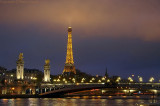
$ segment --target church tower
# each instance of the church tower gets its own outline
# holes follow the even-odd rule
[[[63,74],[68,73],[66,74],[71,73],[77,74],[76,73],[76,72],[74,64],[73,56],[72,43],[72,28],[70,27],[68,27],[68,38],[67,49],[66,60],[63,72]]]
[[[48,60],[45,60],[44,71],[44,82],[50,82],[50,60],[46,59]]]
[[[23,57],[24,59],[23,54],[24,53],[20,53],[19,56],[19,58],[16,63],[17,63],[17,67],[16,76],[18,80],[23,80],[24,78],[24,62]]]

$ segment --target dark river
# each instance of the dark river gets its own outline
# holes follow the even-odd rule
[[[84,97],[78,98],[80,97],[76,98],[71,97],[73,98],[25,98],[9,99],[0,99],[0,106],[136,106],[136,103],[149,103],[153,102],[152,99],[132,99],[130,98],[131,99],[124,98],[126,99],[120,98],[115,99],[101,98],[88,98]],[[157,101],[156,99],[156,102],[160,102],[159,98]]]

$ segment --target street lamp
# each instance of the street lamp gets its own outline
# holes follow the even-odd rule
[[[102,80],[105,80],[105,77],[102,77]]]
[[[72,80],[75,84],[75,78],[74,78]]]
[[[107,82],[110,82],[110,79],[108,79]]]
[[[60,82],[60,79],[58,79],[57,82]]]
[[[133,79],[130,77],[128,77],[128,80],[131,82],[133,82]]]
[[[63,77],[63,81],[66,81],[65,77],[64,79]]]
[[[154,77],[151,77],[149,80],[149,82],[153,82],[154,81]]]
[[[101,83],[101,80],[97,81],[100,83]]]
[[[143,82],[143,78],[139,76],[139,82]]]
[[[95,78],[92,78],[92,80],[95,80]]]
[[[119,82],[121,79],[119,76],[116,81],[117,82]]]

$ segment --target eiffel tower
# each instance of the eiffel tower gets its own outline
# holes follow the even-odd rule
[[[63,72],[63,74],[68,74],[72,73],[76,74],[76,72],[74,64],[73,56],[72,43],[72,28],[70,27],[68,27],[68,40],[67,49],[66,60]]]

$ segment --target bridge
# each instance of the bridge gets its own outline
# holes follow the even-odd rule
[[[123,87],[137,88],[146,89],[153,89],[160,90],[160,83],[118,83],[118,86]]]
[[[48,89],[49,87],[53,87],[47,90],[44,91],[46,92],[42,92],[38,95],[40,95],[40,97],[52,97],[57,96],[55,97],[62,96],[65,94],[75,92],[87,90],[98,89],[102,89],[113,88],[118,89],[120,88],[124,90],[124,89],[135,90],[140,90],[138,89],[145,90],[155,90],[160,91],[160,83],[120,83],[113,85],[106,84],[102,83],[86,83],[88,84],[82,83],[84,84],[78,83],[80,84],[65,84],[53,85],[55,86],[49,85]],[[42,87],[47,87],[47,85],[46,85]]]
[[[58,87],[60,88],[56,89],[46,92],[40,94],[41,97],[47,97],[60,96],[65,94],[68,93],[80,91],[86,90],[97,89],[101,89],[106,87],[105,84],[81,84],[79,85],[66,85],[60,86]]]

